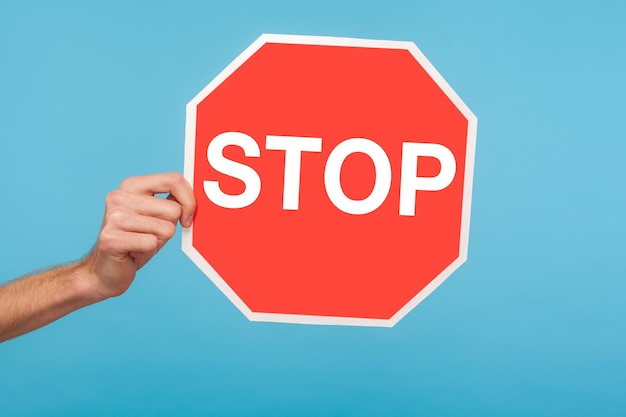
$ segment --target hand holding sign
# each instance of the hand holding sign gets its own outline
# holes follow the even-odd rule
[[[179,173],[167,173],[131,178],[123,181],[119,189],[110,193],[107,198],[103,224],[97,243],[91,253],[81,261],[35,274],[0,287],[0,342],[36,329],[80,308],[125,292],[131,284],[138,270],[148,262],[174,234],[179,221],[185,228],[191,225],[195,209],[195,200],[189,185]],[[155,197],[159,193],[170,193],[167,198]]]
[[[103,298],[120,295],[129,287],[137,271],[151,259],[175,233],[176,225],[179,221],[184,228],[191,225],[195,208],[195,201],[190,186],[179,173],[168,173],[129,178],[123,181],[118,190],[113,191],[107,196],[104,219],[98,241],[93,251],[85,261],[91,273],[88,277],[96,292]],[[158,193],[169,193],[168,199],[156,197]]]

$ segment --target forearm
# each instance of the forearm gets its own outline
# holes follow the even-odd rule
[[[99,301],[101,297],[97,296],[90,290],[86,276],[88,272],[88,265],[84,260],[75,264],[60,267],[18,280],[0,287],[0,343],[43,326],[80,308]]]

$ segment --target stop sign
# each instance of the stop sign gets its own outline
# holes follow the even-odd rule
[[[466,260],[476,128],[476,118],[413,43],[340,38],[276,35],[262,35],[195,97],[187,106],[185,157],[185,175],[194,190],[198,206],[193,226],[183,232],[183,250],[250,320],[300,323],[393,326]]]

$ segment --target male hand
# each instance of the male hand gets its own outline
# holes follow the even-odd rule
[[[175,233],[178,221],[184,227],[191,226],[196,206],[194,195],[188,182],[178,173],[166,173],[129,178],[123,181],[118,190],[113,191],[107,196],[103,223],[97,243],[91,254],[84,260],[83,265],[86,269],[85,279],[88,291],[98,300],[120,295],[126,291],[133,281],[136,272],[152,258]],[[154,195],[162,193],[169,193],[168,198],[161,198]]]
[[[183,227],[191,226],[196,205],[194,196],[190,186],[179,173],[148,175],[124,180],[119,189],[112,192],[107,196],[103,225],[96,245],[91,253],[80,262],[52,269],[26,277],[0,287],[0,342],[7,340],[38,328],[80,308],[125,292],[131,284],[138,269],[145,265],[174,234],[179,220]],[[160,193],[170,193],[167,198],[155,197]]]

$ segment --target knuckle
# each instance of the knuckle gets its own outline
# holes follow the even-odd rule
[[[174,235],[176,232],[176,228],[175,224],[168,222],[165,224],[164,231],[164,235],[169,239],[174,236]]]
[[[172,217],[174,220],[178,220],[182,215],[182,207],[181,205],[177,203],[174,203],[171,205],[172,209]]]
[[[185,179],[184,178],[180,173],[176,172],[171,172],[167,174],[168,176],[169,181],[174,184],[180,184],[184,183]]]
[[[168,174],[168,179],[173,189],[175,189],[179,191],[180,192],[186,188],[187,188],[187,181],[182,174],[175,172]]]
[[[127,218],[127,214],[123,211],[114,209],[108,212],[105,219],[106,223],[111,226],[118,228],[125,224]]]
[[[115,249],[116,243],[117,242],[116,235],[110,231],[106,228],[103,228],[100,234],[98,241],[98,248],[106,253],[111,252]]]
[[[119,188],[121,190],[130,189],[134,186],[136,179],[135,177],[130,177],[125,179],[120,183]]]
[[[119,206],[122,203],[123,199],[123,192],[119,190],[115,190],[108,193],[105,200],[105,205],[107,208],[111,208]]]
[[[155,233],[160,237],[165,240],[169,240],[172,236],[173,237],[176,231],[176,226],[172,222],[166,221],[160,221],[157,226]]]
[[[153,235],[146,235],[146,241],[145,243],[146,247],[146,251],[151,252],[155,252],[158,250],[159,246],[159,241],[157,236]]]

